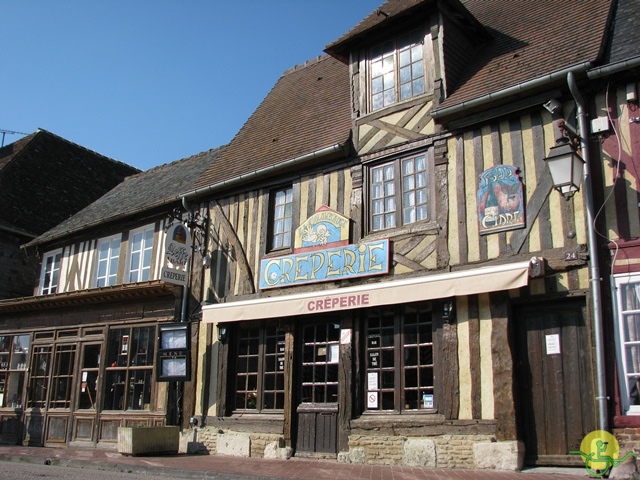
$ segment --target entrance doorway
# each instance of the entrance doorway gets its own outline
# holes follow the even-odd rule
[[[297,421],[296,454],[337,454],[338,424],[338,391],[340,323],[322,322],[301,326],[301,342],[298,358],[302,361],[299,367],[298,390],[300,397],[296,411]]]
[[[587,327],[585,301],[579,300],[558,302],[523,306],[516,309],[514,319],[516,338],[516,377],[519,400],[517,413],[519,419],[520,435],[525,444],[527,464],[544,465],[584,465],[580,455],[569,455],[570,450],[580,450],[580,444],[585,435],[596,429],[595,406],[590,341]]]

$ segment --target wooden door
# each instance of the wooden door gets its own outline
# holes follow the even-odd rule
[[[296,454],[312,453],[317,454],[337,454],[337,426],[339,406],[338,401],[338,377],[340,324],[323,322],[303,325],[298,358],[301,362],[299,383],[300,401],[296,410],[297,418]]]
[[[518,387],[518,411],[520,435],[525,444],[527,463],[541,465],[583,465],[580,456],[569,455],[569,450],[579,450],[583,436],[596,429],[595,405],[589,332],[586,325],[586,310],[584,301],[580,300],[567,301],[524,306],[517,309],[514,318],[516,334],[516,380]]]

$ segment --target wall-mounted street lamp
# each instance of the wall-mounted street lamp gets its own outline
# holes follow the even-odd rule
[[[227,339],[228,335],[228,327],[224,324],[220,324],[220,322],[217,326],[218,340],[221,343],[225,343]]]
[[[455,306],[453,298],[449,298],[442,303],[442,318],[448,322],[452,320],[455,316]]]
[[[580,187],[584,173],[584,166],[585,162],[581,156],[577,153],[569,138],[564,135],[556,140],[556,145],[550,149],[548,156],[544,159],[549,167],[555,189],[559,191],[567,201],[581,188]]]

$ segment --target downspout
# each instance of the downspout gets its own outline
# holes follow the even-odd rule
[[[181,322],[188,322],[187,314],[188,300],[187,300],[189,291],[190,277],[189,278],[190,262],[192,260],[193,248],[193,244],[189,246],[191,248],[190,257],[189,255],[190,261],[186,262],[185,267],[185,273],[187,281],[183,289],[182,301],[181,308]],[[193,218],[193,212],[189,205],[186,197],[182,197],[182,204],[185,209],[190,217],[190,219]],[[194,240],[193,233],[191,226],[189,226],[189,233],[193,243]]]
[[[597,395],[596,397],[599,422],[599,430],[608,431],[608,398],[606,394],[604,347],[602,327],[602,301],[600,284],[601,280],[595,230],[593,189],[590,165],[590,157],[587,137],[588,133],[587,115],[584,106],[584,100],[578,89],[573,72],[568,72],[567,77],[568,86],[577,106],[577,116],[579,132],[580,147],[584,164],[584,173],[583,177],[584,189],[584,196],[586,207],[589,252],[590,288],[592,300],[593,331],[595,339]]]

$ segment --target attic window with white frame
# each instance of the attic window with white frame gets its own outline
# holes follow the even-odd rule
[[[58,290],[58,285],[60,277],[61,260],[62,256],[62,249],[50,252],[44,255],[42,264],[41,283],[40,294],[44,295],[56,293]]]
[[[374,111],[425,93],[426,89],[424,54],[424,38],[419,31],[414,31],[378,45],[371,49],[369,59],[370,77],[370,94],[371,110]]]
[[[151,225],[138,230],[132,231],[129,236],[129,252],[128,275],[128,281],[133,283],[149,280],[151,275],[151,268],[154,237],[154,226]]]
[[[118,263],[120,252],[120,234],[112,237],[100,239],[98,243],[96,263],[96,287],[110,286],[116,284],[117,276]]]

